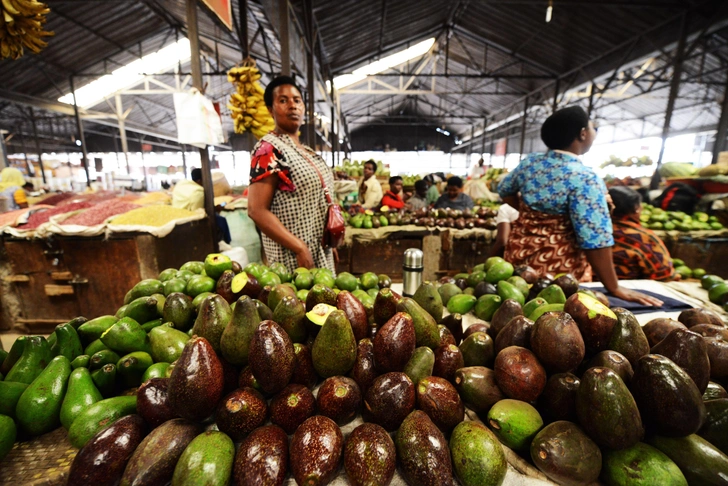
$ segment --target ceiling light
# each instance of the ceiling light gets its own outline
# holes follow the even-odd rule
[[[363,80],[368,76],[377,74],[389,69],[426,54],[432,47],[436,40],[434,37],[426,40],[406,49],[386,57],[355,70],[350,74],[345,74],[334,78],[334,84],[337,89],[341,89]],[[327,90],[331,88],[327,81]]]
[[[548,23],[552,20],[553,8],[553,0],[549,0],[549,3],[546,12],[546,23]]]
[[[154,53],[147,55],[128,64],[114,71],[110,74],[97,79],[82,87],[76,89],[76,100],[78,105],[84,107],[94,106],[109,96],[120,90],[133,86],[141,82],[146,75],[166,72],[175,67],[181,62],[187,62],[191,57],[189,40],[184,38]],[[73,92],[61,97],[58,101],[69,104],[74,104]]]
[[[82,144],[81,140],[80,139],[76,139],[75,142],[76,145],[80,147]]]

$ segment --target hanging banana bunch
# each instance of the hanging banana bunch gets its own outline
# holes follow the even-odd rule
[[[236,92],[231,95],[229,104],[227,105],[231,112],[231,117],[234,122],[235,133],[244,133],[247,129],[258,139],[260,139],[275,128],[275,123],[266,106],[263,98],[264,90],[259,82],[261,75],[253,59],[247,58],[241,65],[233,67],[228,71],[227,78],[235,87]]]
[[[0,59],[9,58],[16,60],[22,56],[25,48],[37,54],[48,45],[42,38],[54,35],[53,32],[44,31],[43,26],[46,22],[46,16],[50,11],[46,4],[32,0],[1,0],[0,11]]]

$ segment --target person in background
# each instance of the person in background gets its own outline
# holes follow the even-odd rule
[[[617,276],[621,279],[646,279],[662,281],[675,280],[675,272],[670,255],[662,240],[652,231],[642,226],[639,217],[642,209],[641,196],[637,191],[625,186],[619,186],[608,190],[614,205],[612,221],[615,244],[612,250],[613,262]]]
[[[440,193],[437,184],[443,180],[444,174],[441,176],[438,174],[433,173],[426,176],[424,179],[427,182],[429,186],[427,193],[427,201],[430,206],[434,205],[440,197]]]
[[[176,183],[172,192],[172,206],[193,211],[204,207],[204,190],[202,186],[202,172],[200,168],[194,168],[191,172],[191,180],[184,179]]]
[[[281,262],[291,271],[298,267],[313,268],[326,268],[335,272],[335,250],[323,248],[322,243],[328,209],[326,191],[333,195],[334,177],[324,160],[312,149],[302,144],[299,138],[299,131],[304,121],[304,107],[303,98],[295,80],[287,76],[280,76],[273,79],[265,89],[264,100],[275,122],[275,129],[263,137],[254,148],[251,156],[250,183],[248,195],[248,214],[263,234],[262,240],[268,263]]]
[[[504,202],[519,210],[519,217],[512,225],[503,257],[514,265],[528,264],[540,273],[571,273],[580,281],[592,281],[592,267],[608,292],[616,297],[646,305],[661,306],[663,302],[650,296],[620,286],[612,260],[612,247],[614,243],[605,185],[592,169],[583,165],[579,157],[589,151],[596,137],[596,130],[583,108],[576,106],[557,111],[546,119],[541,129],[541,138],[550,151],[529,155],[500,182],[498,189]]]
[[[462,192],[463,182],[461,178],[456,176],[448,178],[445,194],[441,195],[435,204],[434,208],[448,208],[461,210],[468,209],[473,209],[474,205],[472,198]]]
[[[0,197],[6,198],[8,202],[7,207],[8,211],[27,208],[28,206],[26,191],[26,186],[31,183],[26,183],[23,175],[17,168],[7,167],[0,172]],[[32,183],[29,188],[32,190]]]
[[[502,257],[504,255],[505,247],[510,236],[511,224],[517,220],[519,215],[519,212],[508,204],[502,204],[499,208],[498,212],[495,218],[497,226],[497,231],[495,241],[488,256],[498,256]]]
[[[476,165],[475,164],[471,170],[470,177],[472,179],[477,179],[485,175],[486,169],[484,165],[485,163],[484,159],[481,157]]]
[[[415,194],[407,200],[406,207],[412,211],[416,211],[425,208],[429,206],[427,199],[428,184],[425,180],[421,179],[416,181],[414,186],[415,190]]]
[[[381,202],[383,195],[383,191],[381,185],[375,176],[377,168],[376,163],[372,160],[368,160],[364,165],[363,172],[363,176],[359,186],[359,191],[358,198],[359,202],[364,209],[371,209],[377,207]]]
[[[392,176],[389,180],[390,189],[386,192],[382,198],[381,203],[382,206],[386,206],[392,209],[398,210],[404,208],[405,203],[401,195],[403,186],[403,178],[399,176]]]

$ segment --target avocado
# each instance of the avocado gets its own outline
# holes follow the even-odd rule
[[[0,369],[0,373],[5,376],[6,376],[15,363],[19,360],[22,355],[28,336],[21,335],[14,341],[12,346],[8,353],[3,360]]]
[[[480,423],[471,421],[463,421],[455,428],[450,439],[449,447],[452,457],[455,475],[463,486],[498,486],[503,483],[508,469],[508,464],[502,447],[491,431]]]
[[[552,373],[559,373],[573,370],[581,363],[585,355],[585,345],[580,331],[576,323],[569,314],[562,312],[547,312],[537,319],[534,323],[530,338],[530,345],[532,350],[546,369]]]
[[[405,366],[410,359],[415,349],[416,338],[414,325],[412,319],[409,314],[403,312],[399,312],[380,328],[373,341],[374,347],[374,359],[376,368],[380,373],[384,373],[392,371],[403,371]]]
[[[351,422],[357,415],[360,409],[362,401],[362,395],[359,387],[353,379],[341,376],[328,377],[322,384],[318,391],[316,399],[316,408],[319,414],[328,417],[336,422],[340,426]]]
[[[21,395],[16,406],[16,418],[19,428],[31,436],[37,436],[51,431],[60,425],[60,411],[67,388],[69,376],[72,372],[69,359],[61,354],[51,360],[47,366]]]
[[[464,406],[458,393],[454,386],[448,381],[443,378],[433,376],[421,379],[416,387],[417,393],[417,408],[425,412],[436,426],[447,436],[464,418]]]
[[[128,317],[124,317],[111,326],[100,338],[103,344],[112,350],[120,354],[125,354],[137,351],[151,352],[148,334],[141,328],[138,322]]]
[[[144,323],[162,317],[158,311],[158,301],[155,297],[149,296],[145,296],[134,300],[128,304],[122,316],[122,317],[128,317],[139,323]]]
[[[465,367],[456,371],[454,380],[454,384],[465,405],[477,413],[487,412],[492,405],[505,398],[504,394],[497,385],[494,371],[488,368],[478,366],[474,367]]]
[[[84,350],[84,354],[91,356],[102,350],[106,350],[110,349],[99,339],[96,339],[87,346]]]
[[[68,323],[58,325],[55,329],[56,341],[51,347],[51,353],[53,356],[64,355],[69,361],[73,361],[79,355],[83,354],[83,348],[79,337],[76,330]]]
[[[481,270],[477,271],[474,270],[467,278],[467,283],[468,287],[474,288],[481,282],[485,281],[486,274],[487,273]]]
[[[725,454],[728,449],[728,398],[710,400],[705,402],[706,412],[706,420],[697,434],[719,449]]]
[[[115,364],[119,361],[120,357],[117,353],[109,349],[104,349],[92,355],[89,362],[89,370],[93,371],[100,368],[109,363]]]
[[[374,320],[379,328],[382,326],[399,310],[397,309],[399,301],[392,290],[387,288],[388,289],[381,289],[374,300],[373,313]]]
[[[354,365],[349,375],[358,384],[363,396],[378,375],[374,364],[373,343],[371,339],[365,338],[360,341],[357,345],[357,353]],[[434,352],[433,354],[433,365],[434,363]]]
[[[232,316],[232,311],[228,303],[220,296],[216,294],[212,294],[204,299],[201,303],[198,312],[192,331],[193,334],[206,339],[216,353],[221,353],[221,338],[226,327],[231,320]]]
[[[478,299],[473,295],[464,293],[453,296],[448,302],[447,307],[448,312],[452,314],[457,313],[462,314],[466,314],[472,310],[475,306]]]
[[[728,473],[728,457],[717,448],[698,435],[694,434],[681,437],[649,436],[646,442],[666,455],[679,467],[689,485],[725,484]]]
[[[294,289],[286,285],[280,284],[273,287],[273,288],[268,296],[267,304],[269,308],[275,312],[277,306],[284,298],[288,296],[293,298],[297,300]]]
[[[537,297],[544,299],[547,303],[552,304],[565,304],[567,299],[562,288],[555,284],[551,284],[540,292]]]
[[[183,419],[177,418],[168,421],[153,430],[141,443],[135,450],[126,467],[120,483],[121,486],[168,484],[172,479],[176,464],[186,448],[201,431],[201,426]]]
[[[319,379],[313,366],[310,347],[308,345],[299,343],[294,343],[294,350],[295,360],[294,371],[290,383],[295,383],[303,385],[311,389]]]
[[[220,344],[222,355],[228,362],[234,365],[246,365],[248,362],[248,358],[250,346],[254,333],[261,321],[254,300],[245,295],[239,298],[236,304],[230,321],[225,328],[220,339]]]
[[[626,358],[618,352],[610,350],[605,350],[594,356],[588,363],[587,368],[602,367],[609,368],[617,374],[627,386],[629,386],[634,373],[632,366]]]
[[[74,447],[81,448],[92,438],[98,433],[107,428],[120,418],[129,415],[136,413],[136,396],[120,396],[101,400],[82,410],[80,414],[73,421],[68,433],[68,438],[70,442]]]
[[[540,306],[548,304],[546,300],[540,297],[537,297],[525,303],[522,311],[524,316],[529,316]]]
[[[412,298],[402,298],[396,306],[396,312],[405,312],[411,316],[415,330],[416,340],[416,346],[427,346],[434,350],[440,345],[440,338],[435,319],[421,307]],[[384,288],[379,295],[386,290]]]
[[[146,435],[148,427],[140,416],[135,414],[122,417],[101,433],[93,437],[75,456],[68,472],[68,486],[103,485],[109,485],[118,484],[123,474],[129,458],[142,441]]]
[[[11,417],[4,415],[0,415],[0,462],[4,459],[12,449],[17,436],[17,431],[15,423]]]
[[[415,407],[415,386],[406,374],[399,372],[390,372],[382,375],[375,379],[364,395],[363,414],[365,421],[379,424],[390,432],[396,430],[401,424],[404,419]]]
[[[195,336],[186,343],[181,355],[176,363],[169,379],[168,392],[168,397],[171,409],[180,417],[195,421],[201,421],[211,415],[223,392],[224,380],[222,366],[210,343],[203,337]]]
[[[276,323],[268,320],[260,322],[253,335],[249,350],[248,360],[253,374],[265,394],[275,394],[284,388],[290,381],[294,371],[295,359],[293,344],[285,331]]]
[[[327,417],[318,415],[309,418],[299,427],[293,435],[290,446],[290,461],[291,473],[298,485],[309,484],[327,484],[332,481],[336,474],[343,451],[343,434],[337,425]]]
[[[716,313],[708,309],[695,308],[687,310],[681,312],[677,320],[685,325],[686,327],[691,328],[696,325],[705,324],[711,324],[725,327],[725,324],[722,318]]]
[[[152,329],[149,333],[149,337],[151,350],[151,355],[155,362],[162,362],[171,363],[177,360],[180,356],[186,343],[191,338],[185,333],[177,330],[167,324]]]
[[[305,325],[306,314],[304,306],[295,295],[285,295],[276,306],[274,311],[272,320],[280,325],[289,336],[292,342],[297,343],[302,343],[306,341],[308,333]],[[268,300],[270,301],[273,295],[272,293]]]
[[[91,377],[89,370],[85,368],[79,368],[72,371],[69,377],[68,382],[67,390],[62,402],[60,413],[60,421],[63,427],[68,431],[74,419],[86,408],[103,399],[101,394],[96,387]]]
[[[109,398],[115,396],[116,380],[116,363],[107,363],[100,368],[91,372],[92,381],[104,398]]]
[[[464,358],[459,348],[453,344],[445,345],[443,344],[434,350],[435,358],[435,363],[433,369],[433,376],[441,377],[452,382],[456,371],[464,366]]]
[[[51,352],[50,347],[46,339],[41,336],[28,336],[23,346],[22,353],[19,358],[5,375],[4,381],[31,384],[41,373],[51,361]]]
[[[270,403],[270,418],[272,423],[281,427],[286,433],[293,434],[296,430],[305,420],[314,415],[316,408],[316,400],[311,392],[307,387],[297,384],[289,384],[282,390],[278,394],[274,396]]]
[[[457,295],[462,294],[462,290],[458,286],[453,283],[447,283],[440,286],[437,291],[441,299],[442,304],[446,306],[449,301],[453,296]]]
[[[564,304],[546,304],[536,308],[528,317],[531,320],[535,322],[537,320],[544,314],[548,312],[564,312]]]
[[[150,354],[142,351],[136,351],[128,354],[122,357],[117,363],[117,374],[119,384],[126,389],[138,387],[142,381],[142,377],[146,370],[153,364],[153,360]]]
[[[0,415],[5,415],[14,419],[16,415],[16,406],[20,397],[28,386],[28,384],[8,381],[0,381]]]
[[[444,326],[449,330],[452,335],[456,345],[460,345],[463,339],[463,319],[462,315],[458,313],[449,314],[445,317],[441,321]]]
[[[720,384],[710,381],[703,395],[703,400],[705,401],[723,398],[728,398],[728,393]]]
[[[650,347],[654,346],[664,339],[669,333],[676,329],[688,329],[683,324],[675,320],[666,318],[656,318],[646,323],[642,328]]]
[[[500,296],[503,301],[510,299],[512,299],[519,303],[522,307],[525,303],[525,296],[516,286],[505,280],[500,280],[497,285],[497,295]]]
[[[202,275],[193,275],[187,282],[185,290],[185,293],[193,299],[201,294],[214,292],[216,285],[216,281],[208,276]]]
[[[163,283],[163,293],[166,297],[174,293],[184,293],[186,289],[187,285],[187,280],[180,278],[173,278],[168,280]]]
[[[315,284],[309,291],[306,301],[306,312],[310,312],[317,304],[324,303],[332,306],[336,306],[336,295],[332,289],[326,286],[319,284]]]
[[[495,284],[506,280],[512,276],[514,271],[514,268],[512,264],[504,260],[503,261],[499,261],[493,264],[489,267],[487,267],[487,272],[485,278],[486,281],[492,284]]]
[[[473,333],[461,343],[459,347],[461,353],[463,357],[464,366],[481,366],[492,367],[493,362],[495,357],[493,340],[487,333]]]
[[[706,343],[701,335],[692,331],[683,329],[675,329],[651,349],[651,354],[658,354],[666,357],[682,368],[692,379],[701,394],[705,391],[710,380],[710,363]]]
[[[639,359],[650,352],[650,346],[643,330],[636,318],[630,311],[622,308],[613,308],[612,310],[618,319],[614,326],[607,347],[608,349],[616,351],[623,355],[630,363],[634,369]]]
[[[338,293],[336,307],[344,312],[351,325],[356,341],[366,338],[369,331],[369,325],[366,310],[363,304],[349,291],[343,290]]]
[[[130,300],[124,304],[128,304],[138,298],[146,296],[150,296],[157,293],[162,294],[163,292],[163,284],[161,281],[154,279],[145,279],[136,284],[131,290],[129,296]]]
[[[374,484],[386,485],[390,483],[396,470],[396,451],[394,443],[389,435],[380,425],[369,423],[364,423],[355,428],[346,440],[344,447],[344,465],[348,479],[354,485]]]
[[[225,486],[229,484],[235,455],[235,446],[232,440],[224,433],[217,431],[206,431],[196,437],[186,447],[176,464],[172,479],[172,485],[201,484],[212,486]]]
[[[502,330],[498,334],[494,341],[494,356],[507,347],[512,346],[518,346],[530,349],[531,347],[530,341],[534,322],[524,316],[516,316],[510,320]]]
[[[598,447],[576,424],[566,421],[558,421],[544,427],[534,438],[531,443],[530,450],[531,457],[534,463],[546,476],[557,484],[570,485],[590,484],[599,477],[602,466],[602,455]]]
[[[669,486],[688,486],[687,481],[678,467],[670,458],[655,448],[644,443],[640,442],[630,447],[616,451],[607,449],[603,449],[603,465],[600,479],[608,486],[616,486],[627,484],[638,486],[664,485]]]
[[[439,323],[442,321],[443,313],[443,301],[433,282],[425,281],[420,286],[414,294],[413,299]]]
[[[351,326],[344,312],[337,309],[331,312],[316,338],[312,347],[312,354],[313,364],[319,376],[326,378],[330,376],[344,375],[350,371],[354,365],[356,358],[356,350],[357,346]]]
[[[168,397],[168,390],[169,378],[151,378],[145,382],[137,389],[137,412],[152,429],[158,427],[169,420],[176,418],[178,416],[172,411]]]
[[[548,422],[553,422],[561,420],[565,420],[573,422],[577,422],[576,407],[576,393],[581,383],[578,377],[571,373],[558,373],[549,377],[546,385],[542,393],[538,399],[538,407],[544,419]]]
[[[609,342],[615,325],[617,322],[617,317],[613,311],[597,300],[583,293],[576,293],[569,297],[564,305],[564,311],[569,314],[576,322],[582,335],[586,349],[588,354],[595,354],[607,348]]]
[[[288,469],[288,437],[283,430],[273,424],[255,429],[241,444],[235,457],[233,473],[233,484],[260,484],[283,485]]]
[[[443,434],[424,412],[416,409],[406,417],[397,431],[395,443],[397,451],[397,456],[404,477],[408,484],[422,484],[453,485],[453,478],[452,463],[448,443]]]
[[[494,365],[495,378],[499,388],[507,397],[528,402],[535,401],[544,389],[546,382],[546,371],[532,352],[527,349],[515,346],[511,346],[502,350],[496,357]]]
[[[490,320],[490,327],[488,332],[494,340],[500,332],[513,318],[523,315],[522,304],[512,299],[505,299],[493,314]]]
[[[167,371],[172,363],[164,362],[155,363],[146,369],[143,374],[141,380],[142,384],[149,380],[153,378],[162,378],[166,377]]]
[[[494,315],[502,304],[502,299],[499,295],[491,294],[485,294],[478,298],[473,310],[473,314],[479,319],[486,321],[491,321]]]
[[[639,442],[644,437],[644,430],[640,413],[635,402],[627,387],[615,372],[608,368],[596,367],[588,370],[582,375],[581,383],[576,393],[576,411],[579,422],[588,435],[600,446],[618,450],[630,447]]]
[[[531,441],[544,425],[543,420],[538,411],[531,405],[523,401],[508,399],[497,402],[489,411],[487,417],[487,424],[501,443],[516,451],[528,451]]]
[[[90,363],[90,356],[88,355],[83,354],[78,356],[71,361],[71,366],[74,370],[81,367],[88,368]]]

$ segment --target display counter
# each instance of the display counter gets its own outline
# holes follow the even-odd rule
[[[91,318],[106,314],[122,305],[126,292],[142,279],[155,278],[164,268],[177,267],[190,260],[202,260],[213,250],[207,218],[175,226],[163,239],[144,233],[115,233],[107,238],[103,236],[93,237],[52,236],[28,239],[5,235],[0,242],[0,273],[2,277],[0,299],[3,311],[0,315],[0,329],[10,329],[15,323],[25,327],[24,331],[35,333],[49,332],[58,324],[80,315]]]
[[[696,231],[692,232],[666,231],[654,231],[663,240],[672,258],[678,258],[684,261],[689,268],[703,268],[709,273],[728,278],[728,229],[718,231]]]

